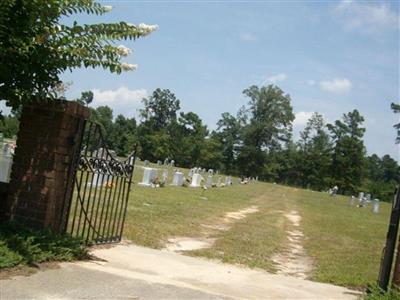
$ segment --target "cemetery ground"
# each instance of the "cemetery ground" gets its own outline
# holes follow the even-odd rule
[[[303,278],[355,288],[364,288],[368,284],[374,284],[377,279],[382,251],[385,241],[391,205],[387,203],[381,203],[379,214],[372,214],[370,206],[363,208],[349,205],[349,197],[341,196],[332,197],[328,194],[268,183],[254,182],[241,186],[235,177],[232,186],[220,188],[201,189],[168,186],[154,189],[135,185],[129,202],[124,234],[125,238],[139,245],[159,249],[167,248],[193,256],[200,256],[220,260],[226,263],[239,264],[253,268],[260,268],[269,271],[292,275]],[[242,218],[227,218],[227,214],[250,208],[251,213],[243,214]],[[297,225],[290,218],[291,213],[296,213],[301,218]],[[142,173],[139,168],[135,172],[135,183],[140,181]],[[297,255],[293,248],[297,242],[304,249]],[[289,234],[300,230],[300,238],[296,239]],[[294,264],[292,273],[286,269],[285,263]],[[181,247],[189,246],[186,251],[179,251]]]
[[[162,250],[154,253],[137,247],[127,261],[144,251],[144,265],[158,265],[150,257],[160,256],[160,264],[169,263],[162,260],[172,252],[235,264],[244,270],[249,268],[260,269],[275,273],[363,290],[369,284],[374,284],[377,279],[382,249],[385,240],[391,205],[387,203],[381,203],[380,214],[372,214],[371,207],[361,208],[349,205],[349,197],[338,196],[332,197],[325,193],[315,192],[271,183],[251,182],[246,185],[239,184],[237,178],[233,178],[233,186],[204,189],[198,188],[166,186],[161,188],[142,187],[136,183],[141,181],[143,173],[140,162],[134,173],[134,184],[130,196],[124,231],[124,239],[137,245]],[[6,252],[9,259],[14,259],[14,263],[30,264],[42,261],[58,261],[78,259],[86,256],[72,240],[65,240],[64,244],[54,241],[33,237],[36,233],[28,232],[21,240],[32,241],[22,245],[22,249],[5,249],[4,244],[10,242],[4,234],[0,238],[0,251]],[[94,247],[93,252],[107,259],[106,251]],[[80,267],[62,265],[70,271],[84,272]],[[34,278],[43,278],[53,275],[40,275]],[[134,260],[135,265],[140,262],[140,256]],[[43,244],[47,244],[52,247],[41,249]],[[111,246],[110,251],[122,248]],[[158,270],[148,270],[149,274]],[[182,170],[186,175],[189,170]]]

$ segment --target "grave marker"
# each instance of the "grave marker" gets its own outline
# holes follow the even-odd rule
[[[202,176],[200,174],[196,173],[194,175],[193,173],[192,179],[192,183],[191,181],[190,187],[200,187],[201,182],[202,178]]]
[[[148,186],[146,187],[152,186],[152,182],[157,176],[158,178],[158,169],[150,168],[146,167],[142,169],[144,170],[142,182],[139,183],[139,185],[144,186]]]
[[[173,176],[173,180],[171,185],[178,186],[182,186],[184,181],[184,174],[182,172],[176,171],[178,172],[175,172]]]

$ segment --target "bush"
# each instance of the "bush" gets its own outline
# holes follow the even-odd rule
[[[87,250],[81,245],[81,240],[65,234],[56,234],[48,230],[33,230],[15,223],[7,223],[0,226],[0,268],[11,267],[20,264],[31,264],[49,261],[70,261],[78,259],[82,259],[87,257]]]

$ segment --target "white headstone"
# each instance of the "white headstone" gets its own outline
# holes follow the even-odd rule
[[[218,177],[217,184],[218,188],[221,184],[221,177]]]
[[[150,168],[146,167],[142,169],[144,170],[142,182],[139,183],[139,185],[144,186],[150,186],[152,185],[152,181],[157,177],[158,177],[158,169]]]
[[[374,199],[373,201],[372,212],[375,213],[379,213],[379,201],[378,199]]]
[[[95,187],[99,187],[104,186],[107,180],[107,175],[103,173],[101,173],[97,171],[96,170],[93,174],[92,181],[90,186]]]
[[[175,163],[175,161],[173,160],[171,160],[170,165],[172,167],[174,167]]]
[[[193,168],[189,170],[188,177],[192,177],[194,173],[194,168]]]
[[[192,179],[192,183],[191,181],[190,187],[200,187],[202,176],[200,174],[196,173],[194,175],[193,173]]]
[[[226,176],[225,180],[225,184],[226,186],[230,185],[230,180],[229,176]]]
[[[355,197],[353,196],[352,195],[349,199],[349,205],[351,206],[355,205],[354,204]]]
[[[4,144],[3,147],[2,151],[0,155],[0,182],[9,182],[10,178],[10,177],[12,162],[11,148],[9,144]]]
[[[165,169],[163,171],[162,178],[163,176],[163,181],[166,182],[168,178],[168,171],[169,170]]]
[[[207,186],[208,188],[212,187],[213,182],[213,178],[212,175],[208,175],[206,184],[206,188]]]
[[[173,176],[173,180],[171,185],[178,186],[182,186],[184,181],[184,174],[181,172],[175,172]]]
[[[364,193],[362,192],[360,192],[358,198],[360,203],[361,202],[362,202],[364,197]]]
[[[144,161],[144,165],[145,167],[149,166],[149,161],[147,160]]]

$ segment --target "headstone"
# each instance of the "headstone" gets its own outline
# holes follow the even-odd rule
[[[336,195],[338,191],[338,187],[335,185],[331,190],[330,194],[331,196],[335,196]]]
[[[374,199],[373,201],[372,212],[375,213],[379,213],[379,201],[378,199]]]
[[[213,175],[214,173],[213,169],[209,169],[208,172],[209,175]]]
[[[218,187],[221,186],[221,177],[218,177],[217,184]]]
[[[367,202],[370,202],[371,200],[371,194],[366,194],[366,196],[365,197]]]
[[[164,166],[167,166],[169,162],[169,160],[167,157],[164,161]]]
[[[8,183],[10,179],[11,169],[13,159],[11,153],[11,149],[10,145],[6,143],[5,145],[4,143],[2,150],[0,154],[0,182],[4,182]]]
[[[190,187],[200,187],[202,176],[200,174],[196,173],[194,175],[193,173],[192,179],[192,183],[191,181]]]
[[[194,173],[194,168],[193,168],[189,170],[188,177],[192,177]]]
[[[355,197],[353,196],[352,195],[349,199],[349,205],[351,206],[355,205],[354,204]]]
[[[360,203],[361,202],[362,202],[364,197],[364,193],[362,192],[360,192],[358,198]]]
[[[227,186],[231,185],[231,177],[229,176],[228,175],[225,179],[225,185]]]
[[[107,156],[107,151],[103,148],[99,148],[96,154],[97,158],[105,159]]]
[[[213,177],[212,175],[208,175],[206,185],[207,189],[208,188],[212,187],[213,181]]]
[[[110,155],[114,158],[117,158],[117,155],[115,151],[113,150],[109,150]]]
[[[175,172],[173,176],[173,180],[171,185],[178,186],[182,186],[184,181],[184,174],[181,172]]]
[[[165,169],[163,171],[162,178],[163,176],[163,181],[166,182],[167,182],[168,176],[168,171],[169,170]]]
[[[173,160],[171,160],[170,165],[172,167],[176,166],[175,165],[175,161]]]
[[[256,180],[258,183],[258,176],[256,176]]]
[[[139,183],[139,185],[144,186],[152,186],[152,182],[158,175],[158,169],[151,168],[147,167],[143,168],[143,170],[144,170],[142,182]]]
[[[161,160],[157,160],[157,165],[161,166],[162,165],[162,161]]]
[[[145,167],[149,166],[149,161],[147,160],[144,161],[144,165]]]
[[[99,187],[104,186],[105,182],[106,184],[107,178],[108,176],[105,174],[95,170],[94,174],[93,172],[92,182],[91,182],[90,186],[95,187]]]

